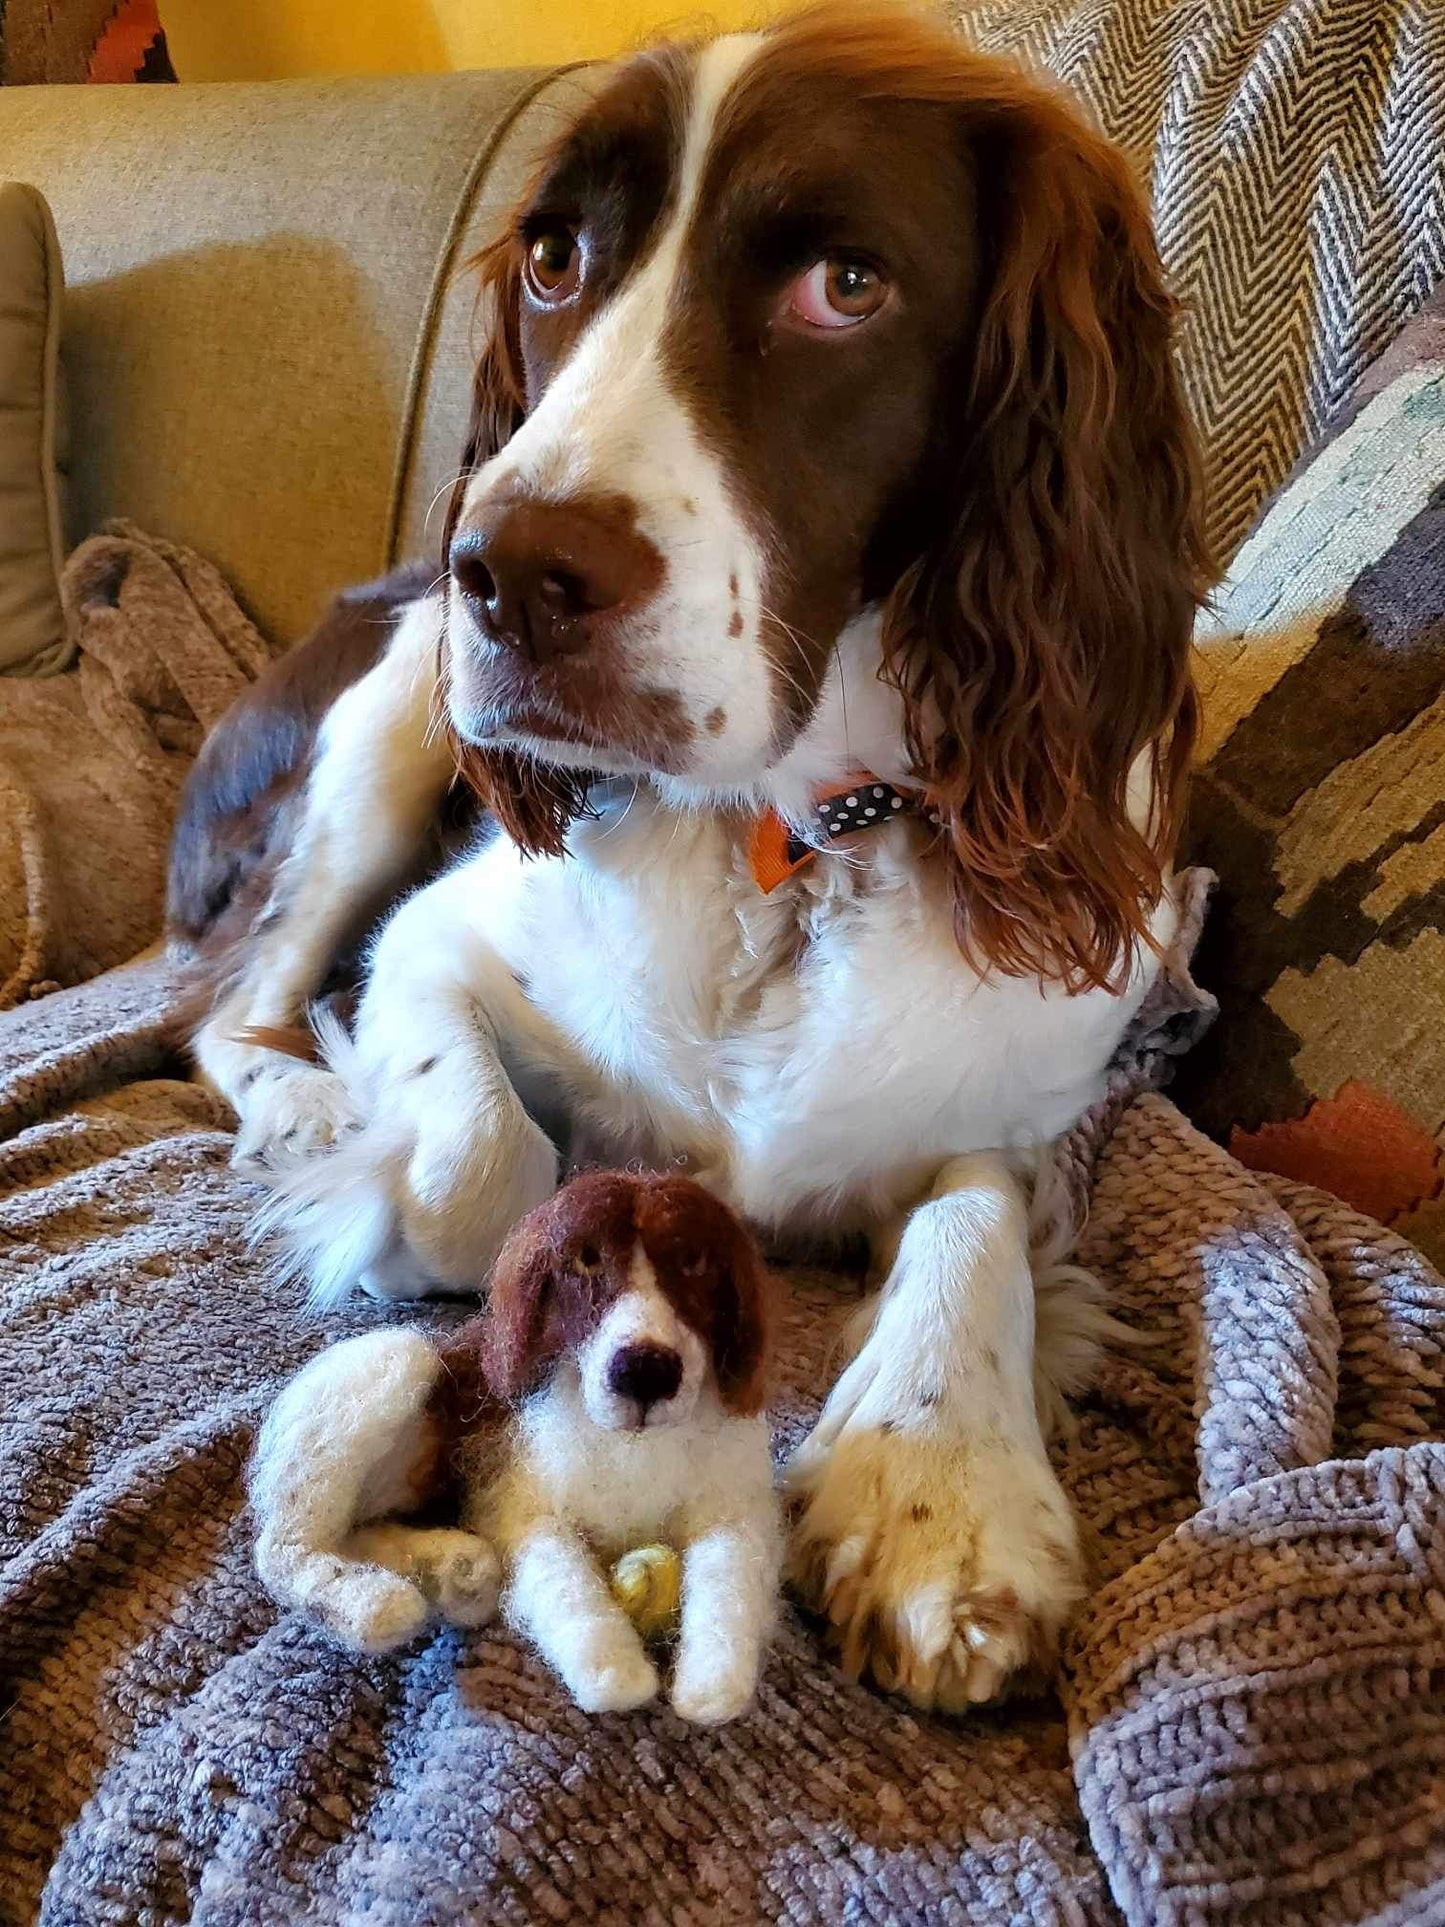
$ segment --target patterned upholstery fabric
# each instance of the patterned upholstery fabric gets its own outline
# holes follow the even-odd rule
[[[1440,1148],[1445,1131],[1445,402],[1445,290],[1406,332],[1345,424],[1279,496],[1237,558],[1214,611],[1197,632],[1206,729],[1192,807],[1190,856],[1218,871],[1223,883],[1198,958],[1198,974],[1221,1000],[1221,1021],[1182,1072],[1176,1094],[1197,1121],[1251,1166],[1326,1187],[1410,1236],[1438,1258],[1445,1254]]]
[[[1182,354],[1187,390],[1205,441],[1211,497],[1211,532],[1223,557],[1243,539],[1261,505],[1445,272],[1445,7],[1440,0],[981,0],[952,0],[952,17],[975,42],[1049,69],[1084,98],[1105,131],[1124,146],[1149,184],[1162,253],[1174,287],[1186,303]]]

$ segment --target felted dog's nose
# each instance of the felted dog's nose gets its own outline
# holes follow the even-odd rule
[[[449,553],[450,570],[487,636],[540,664],[587,648],[600,618],[625,616],[644,604],[661,579],[662,563],[655,546],[632,527],[631,506],[581,500],[559,503],[521,500],[484,509],[457,529]]]
[[[672,1348],[654,1341],[640,1340],[623,1345],[613,1356],[608,1366],[607,1381],[610,1390],[618,1396],[631,1399],[644,1409],[675,1394],[681,1382],[683,1366],[681,1356]]]

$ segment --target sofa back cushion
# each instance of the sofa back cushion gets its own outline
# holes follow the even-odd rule
[[[73,422],[71,543],[120,515],[215,561],[275,644],[296,640],[337,587],[365,579],[440,535],[425,507],[454,471],[470,414],[468,329],[475,293],[462,269],[472,236],[491,231],[552,125],[544,75],[501,72],[400,78],[163,87],[0,88],[0,154],[43,189],[55,213],[68,280],[65,360]]]
[[[61,259],[53,221],[43,196],[31,186],[0,182],[0,671],[56,665],[64,649],[58,574],[63,560],[62,516],[57,468],[60,408],[59,349],[63,285]]]

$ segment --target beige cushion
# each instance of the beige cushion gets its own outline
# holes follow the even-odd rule
[[[60,253],[53,222],[43,196],[31,186],[0,182],[0,670],[54,663],[63,648],[63,621],[58,588],[63,546],[57,473],[58,353],[63,285]]]
[[[45,190],[56,215],[68,276],[66,366],[75,420],[72,541],[120,514],[215,561],[274,641],[295,639],[338,585],[366,578],[421,545],[426,505],[455,469],[469,413],[468,291],[447,295],[452,271],[510,198],[555,117],[545,75],[502,73],[177,88],[0,88],[0,154]]]

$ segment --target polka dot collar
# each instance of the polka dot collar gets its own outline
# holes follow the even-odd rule
[[[918,806],[918,797],[866,772],[855,775],[846,788],[830,789],[815,797],[813,805],[816,825],[825,845],[846,836],[879,827]],[[819,853],[819,845],[794,833],[775,812],[769,811],[757,821],[749,850],[752,873],[759,888],[767,894]]]

